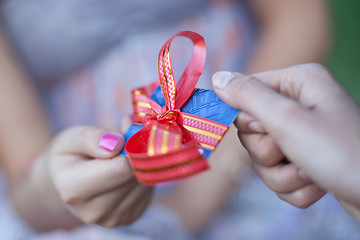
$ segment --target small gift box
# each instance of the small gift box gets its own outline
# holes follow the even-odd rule
[[[129,157],[130,163],[139,182],[145,185],[154,185],[158,183],[171,181],[193,175],[209,168],[206,159],[216,147],[226,132],[238,113],[238,110],[234,109],[226,104],[211,90],[195,89],[196,84],[204,68],[206,55],[206,50],[204,38],[195,32],[184,31],[175,35],[164,44],[160,51],[158,61],[158,70],[160,85],[156,82],[149,85],[132,91],[133,115],[133,123],[125,135],[127,141],[123,153]],[[173,73],[170,55],[170,46],[173,38],[178,36],[189,38],[194,44],[193,56],[180,79],[176,85]]]

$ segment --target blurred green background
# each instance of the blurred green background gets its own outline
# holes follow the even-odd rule
[[[330,70],[335,77],[349,92],[360,104],[360,0],[328,0],[333,21],[333,45],[328,57],[325,62],[325,64]]]

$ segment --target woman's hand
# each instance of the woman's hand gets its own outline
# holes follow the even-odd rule
[[[139,216],[149,203],[152,195],[152,188],[145,187],[138,184],[132,173],[126,158],[118,155],[124,144],[123,138],[113,137],[112,145],[108,145],[107,151],[99,147],[100,138],[110,132],[96,127],[75,127],[65,131],[53,140],[53,132],[43,108],[41,99],[10,47],[0,24],[0,133],[0,167],[6,176],[12,201],[17,212],[30,226],[37,230],[48,230],[64,227],[69,228],[82,223],[95,223],[108,227],[120,224],[128,224],[134,221]],[[33,165],[29,168],[29,163],[32,158]],[[102,139],[101,144],[109,142]],[[40,152],[44,152],[40,156],[35,158]]]
[[[126,157],[119,155],[124,145],[124,139],[119,133],[110,133],[106,130],[98,127],[78,126],[66,130],[58,135],[50,145],[50,146],[39,158],[32,170],[32,174],[37,190],[47,196],[47,205],[49,209],[57,209],[61,205],[65,206],[74,216],[83,222],[91,224],[98,224],[107,227],[113,227],[118,225],[129,224],[135,221],[145,209],[151,200],[153,188],[144,186],[138,183],[133,174],[133,172]]]
[[[298,207],[306,207],[318,200],[327,191],[332,191],[347,211],[360,221],[360,192],[358,186],[360,182],[360,173],[359,149],[360,137],[360,108],[324,67],[317,64],[304,64],[285,69],[260,73],[248,76],[223,72],[214,75],[213,83],[216,93],[226,102],[236,108],[243,110],[236,121],[239,132],[239,138],[252,157],[255,170],[264,181],[268,187],[275,191],[280,198]]]

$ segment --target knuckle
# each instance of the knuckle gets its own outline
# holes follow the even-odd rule
[[[60,195],[63,201],[67,204],[71,206],[78,204],[80,201],[81,203],[81,196],[79,194],[72,192],[74,191],[68,190],[62,190],[60,193]]]
[[[296,102],[290,101],[288,101],[284,106],[282,112],[283,116],[286,118],[288,118],[298,115],[299,110],[299,106]],[[284,120],[286,120],[285,118]]]
[[[106,228],[110,229],[115,227],[119,225],[118,224],[116,220],[111,220],[104,223],[101,223],[100,225]]]
[[[305,191],[300,190],[295,192],[294,192],[289,195],[287,194],[277,194],[279,198],[287,202],[296,207],[304,209],[308,207],[314,203],[311,196]]]
[[[310,206],[313,202],[309,200],[309,197],[302,194],[301,195],[296,197],[294,201],[294,204],[293,205],[299,208],[305,209],[306,208]]]
[[[91,209],[87,211],[87,215],[86,213],[82,218],[83,221],[88,224],[99,224],[103,218],[105,216],[106,212],[105,210],[101,210]]]
[[[261,136],[263,138],[259,139],[258,146],[255,146],[252,150],[255,154],[256,152],[256,157],[260,163],[261,164],[265,166],[272,166],[276,164],[281,161],[281,157],[278,148],[275,143],[271,138],[265,138]]]
[[[54,183],[58,191],[60,197],[63,201],[65,203],[70,206],[73,206],[81,202],[81,196],[79,193],[79,191],[77,191],[69,185],[67,181],[58,181]]]
[[[267,184],[270,189],[278,193],[282,193],[287,191],[289,187],[288,186],[288,182],[285,182],[283,178],[281,176],[275,175],[273,175],[267,179]]]
[[[258,149],[257,153],[257,157],[261,162],[262,164],[266,166],[270,166],[274,164],[275,161],[272,157],[274,149],[268,144],[264,144],[261,149]]]
[[[54,183],[57,189],[61,199],[63,200],[63,202],[70,206],[73,206],[81,202],[82,200],[81,196],[77,190],[73,187],[70,186],[72,186],[70,182],[69,184],[69,181],[62,179],[61,179],[59,175],[58,177],[54,179]]]
[[[132,207],[128,205],[121,205],[119,209],[118,210],[118,218],[116,222],[115,221],[115,225],[122,225],[126,226],[130,225],[136,221],[140,215],[140,213],[138,217],[137,214],[138,210],[142,208],[141,204],[136,208]]]
[[[313,202],[309,201],[304,202],[306,201],[302,202],[299,202],[297,205],[298,208],[302,208],[303,209],[307,208],[313,204]]]
[[[130,225],[137,221],[141,216],[145,210],[147,205],[148,204],[143,204],[140,208],[140,209],[132,213],[128,220],[125,224]]]
[[[281,129],[289,127],[289,125],[293,125],[297,120],[301,118],[302,114],[304,114],[303,108],[297,103],[293,101],[288,101],[284,102],[279,110],[278,114],[282,117],[277,121],[274,124],[277,129]]]
[[[130,225],[134,223],[138,218],[139,217],[134,215],[130,217],[124,224],[125,225]]]
[[[131,225],[133,222],[129,221],[129,219],[124,219],[126,220],[121,220],[119,223],[120,225],[127,226]]]
[[[119,222],[119,224],[126,226],[128,226],[135,222],[137,220],[136,216],[132,213],[131,213],[128,211],[126,211],[126,212],[123,216]]]
[[[280,175],[273,171],[267,167],[264,167],[257,164],[253,164],[253,167],[255,171],[268,187],[273,191],[279,194],[285,193],[290,190],[289,189],[289,182],[283,180],[287,180],[285,179]]]
[[[324,79],[329,80],[327,79],[332,78],[332,76],[329,70],[324,66],[318,63],[310,63],[306,64],[300,65],[299,70],[298,68],[300,76],[304,76],[307,77],[313,81],[321,81],[321,83]]]
[[[306,209],[307,208],[313,204],[313,202],[299,202],[299,203],[295,205],[297,207],[302,209]]]
[[[280,193],[276,193],[276,194],[278,197],[280,199],[291,204],[292,204],[290,200],[289,202],[288,200],[285,196],[285,195]]]

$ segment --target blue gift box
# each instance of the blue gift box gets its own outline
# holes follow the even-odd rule
[[[187,113],[208,119],[225,124],[225,125],[230,126],[235,119],[240,110],[235,109],[228,105],[224,102],[217,96],[213,90],[197,89],[180,111]],[[160,85],[155,91],[151,97],[151,99],[157,102],[160,106],[165,106],[165,102],[162,91]],[[133,123],[125,134],[125,139],[127,140],[142,128],[145,126]],[[203,155],[208,158],[212,152],[211,150],[200,148],[204,151]],[[126,156],[125,149],[120,153]]]

